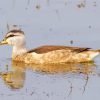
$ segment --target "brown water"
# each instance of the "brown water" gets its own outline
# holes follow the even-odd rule
[[[12,26],[18,26],[25,32],[27,45],[28,48],[32,48],[37,47],[43,45],[67,45],[71,46],[90,47],[96,49],[100,49],[100,20],[99,22],[100,16],[100,1],[98,0],[90,1],[92,0],[85,0],[87,1],[81,0],[44,0],[10,0],[8,1],[4,0],[0,0],[0,39],[1,40],[7,31],[11,29]],[[28,65],[21,63],[16,62],[12,62],[10,58],[11,58],[12,48],[8,46],[0,46],[0,100],[81,100],[99,100],[100,96],[100,55],[95,59],[93,63],[72,64],[52,65],[31,65],[33,64]]]

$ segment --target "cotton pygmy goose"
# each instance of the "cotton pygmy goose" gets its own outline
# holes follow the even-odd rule
[[[9,45],[13,46],[12,55],[12,60],[22,62],[28,63],[43,64],[47,64],[52,63],[56,64],[65,63],[73,63],[88,62],[93,61],[93,60],[96,56],[100,54],[100,50],[95,50],[88,48],[73,47],[65,46],[57,46],[49,45],[43,46],[36,48],[35,48],[31,50],[27,50],[26,47],[25,35],[23,31],[19,30],[12,30],[10,31],[6,34],[4,38],[0,43],[0,45],[8,44]]]

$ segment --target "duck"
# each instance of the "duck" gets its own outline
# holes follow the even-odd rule
[[[100,49],[96,50],[90,48],[82,47],[63,46],[59,45],[46,45],[31,49],[32,50],[27,50],[26,46],[25,35],[24,31],[20,30],[19,30],[13,29],[15,30],[11,30],[5,34],[4,38],[0,43],[0,45],[9,45],[13,47],[12,50],[12,61],[25,62],[23,63],[29,64],[33,63],[34,64],[53,64],[70,63],[81,63],[94,61],[94,58],[98,56],[100,54],[100,50],[98,50]]]

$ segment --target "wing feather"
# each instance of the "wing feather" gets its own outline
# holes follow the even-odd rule
[[[83,48],[77,47],[63,46],[53,46],[49,45],[51,46],[48,45],[46,46],[42,46],[28,51],[28,53],[37,52],[35,53],[41,54],[50,52],[56,50],[63,50],[61,49],[71,50],[73,52],[77,52],[78,53],[82,52],[87,51],[92,48]]]

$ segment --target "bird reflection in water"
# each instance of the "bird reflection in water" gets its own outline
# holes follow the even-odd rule
[[[70,73],[71,74],[83,74],[87,76],[90,74],[95,74],[95,64],[93,62],[89,63],[85,63],[71,64],[73,63],[65,64],[60,64],[56,65],[58,64],[54,65],[56,64],[42,65],[36,65],[34,64],[28,65],[24,63],[18,62],[12,62],[12,70],[5,73],[3,72],[2,71],[1,76],[4,81],[4,83],[12,89],[19,89],[23,88],[25,80],[25,71],[28,70],[32,70],[34,73],[34,71],[39,73],[43,73],[48,75],[49,74],[53,75],[58,74],[65,74],[63,75],[67,74],[66,75]],[[70,81],[71,85],[71,90],[69,94],[70,95],[72,91],[73,87],[71,82]],[[84,92],[85,90],[85,89],[87,82],[88,79],[86,79],[86,83],[84,87]]]
[[[12,64],[12,70],[7,72],[3,72],[2,71],[1,76],[4,81],[4,82],[9,88],[14,89],[19,89],[23,87],[25,79],[25,71],[22,66],[21,68],[19,64],[19,66],[16,66],[16,64]]]
[[[35,71],[47,74],[60,74],[73,73],[77,73],[81,74],[79,73],[87,75],[88,74],[92,74],[96,71],[92,69],[96,68],[95,67],[95,66],[94,62],[90,62],[88,63],[74,63],[60,64],[53,64],[39,65],[33,65],[35,64],[31,65],[33,64],[28,65],[28,68],[26,65],[26,69],[28,69],[35,70]]]

